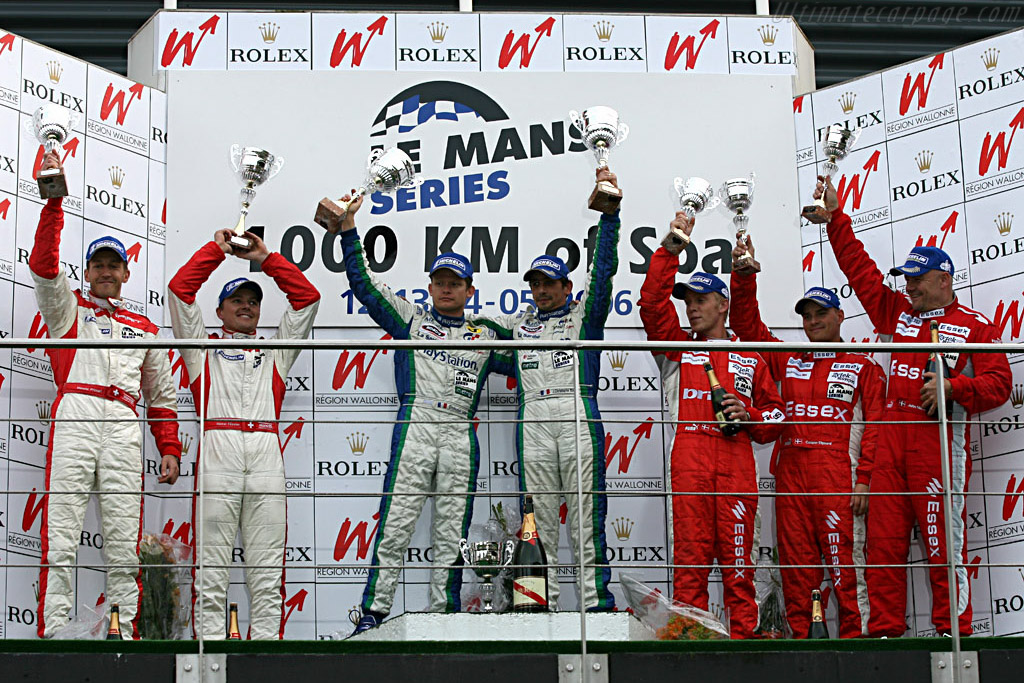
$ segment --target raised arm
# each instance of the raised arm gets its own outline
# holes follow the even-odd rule
[[[199,290],[225,258],[225,250],[215,241],[211,241],[203,246],[181,267],[168,284],[168,308],[175,337],[181,339],[199,339],[207,337],[202,312],[196,302],[196,296]],[[190,379],[198,378],[204,363],[205,351],[198,349],[180,349]]]
[[[679,257],[668,252],[664,247],[660,247],[652,256],[644,282],[641,288],[641,294],[638,303],[640,315],[648,339],[654,341],[672,341],[681,340],[686,337],[680,328],[678,314],[671,297],[679,262]]]
[[[273,279],[279,288],[286,296],[289,304],[279,323],[277,337],[283,339],[304,339],[309,337],[318,309],[321,296],[319,292],[298,268],[279,253],[272,251],[262,263],[262,271]],[[279,370],[286,376],[290,368],[301,351],[300,349],[275,349],[275,355]]]
[[[35,284],[35,294],[41,315],[47,326],[51,339],[65,336],[73,327],[77,318],[77,299],[61,269],[60,258],[60,243],[64,220],[64,212],[59,198],[50,198],[44,206],[41,212],[29,261],[30,272]]]

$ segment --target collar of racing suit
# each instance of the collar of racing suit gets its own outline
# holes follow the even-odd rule
[[[249,339],[255,339],[257,334],[250,334],[233,331],[227,328],[222,326],[224,338]]]
[[[442,314],[431,308],[430,313],[435,320],[446,327],[461,327],[465,322],[464,316],[454,317]]]
[[[568,298],[562,307],[549,311],[542,311],[538,310],[536,314],[537,319],[543,321],[552,318],[561,317],[569,313],[571,306],[574,302]]]
[[[695,333],[689,332],[692,341],[721,342],[729,342],[738,341],[739,339],[734,333],[725,338],[710,338],[702,334]]]
[[[88,296],[90,302],[99,308],[109,312],[122,307],[123,300],[116,298],[104,298],[95,296],[90,292]]]

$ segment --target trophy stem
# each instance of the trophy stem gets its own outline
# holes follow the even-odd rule
[[[56,136],[51,135],[46,138],[43,144],[45,152],[49,153],[54,151],[61,145],[61,140]]]
[[[689,204],[683,204],[680,209],[684,214],[691,218],[695,219],[697,212],[693,206]]]
[[[835,162],[836,158],[831,156],[829,161],[823,163],[823,175],[826,179],[830,179],[838,170],[838,166]]]
[[[239,236],[243,235],[245,231],[245,220],[247,211],[243,209],[240,215],[236,224],[233,229],[234,233]]]

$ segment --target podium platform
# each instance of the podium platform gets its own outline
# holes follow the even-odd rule
[[[379,627],[349,638],[349,641],[371,642],[462,641],[556,641],[579,640],[581,635],[580,612],[554,612],[547,613],[406,613],[386,621]],[[623,642],[653,639],[653,633],[638,620],[625,612],[586,613],[586,637],[588,641],[611,642]]]

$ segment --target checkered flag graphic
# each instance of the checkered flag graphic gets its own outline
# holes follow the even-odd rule
[[[405,133],[432,119],[458,121],[461,116],[480,116],[472,109],[465,105],[452,101],[437,101],[421,102],[419,95],[414,95],[402,101],[389,105],[384,120],[376,124],[370,137],[385,135],[397,127],[397,133]]]

